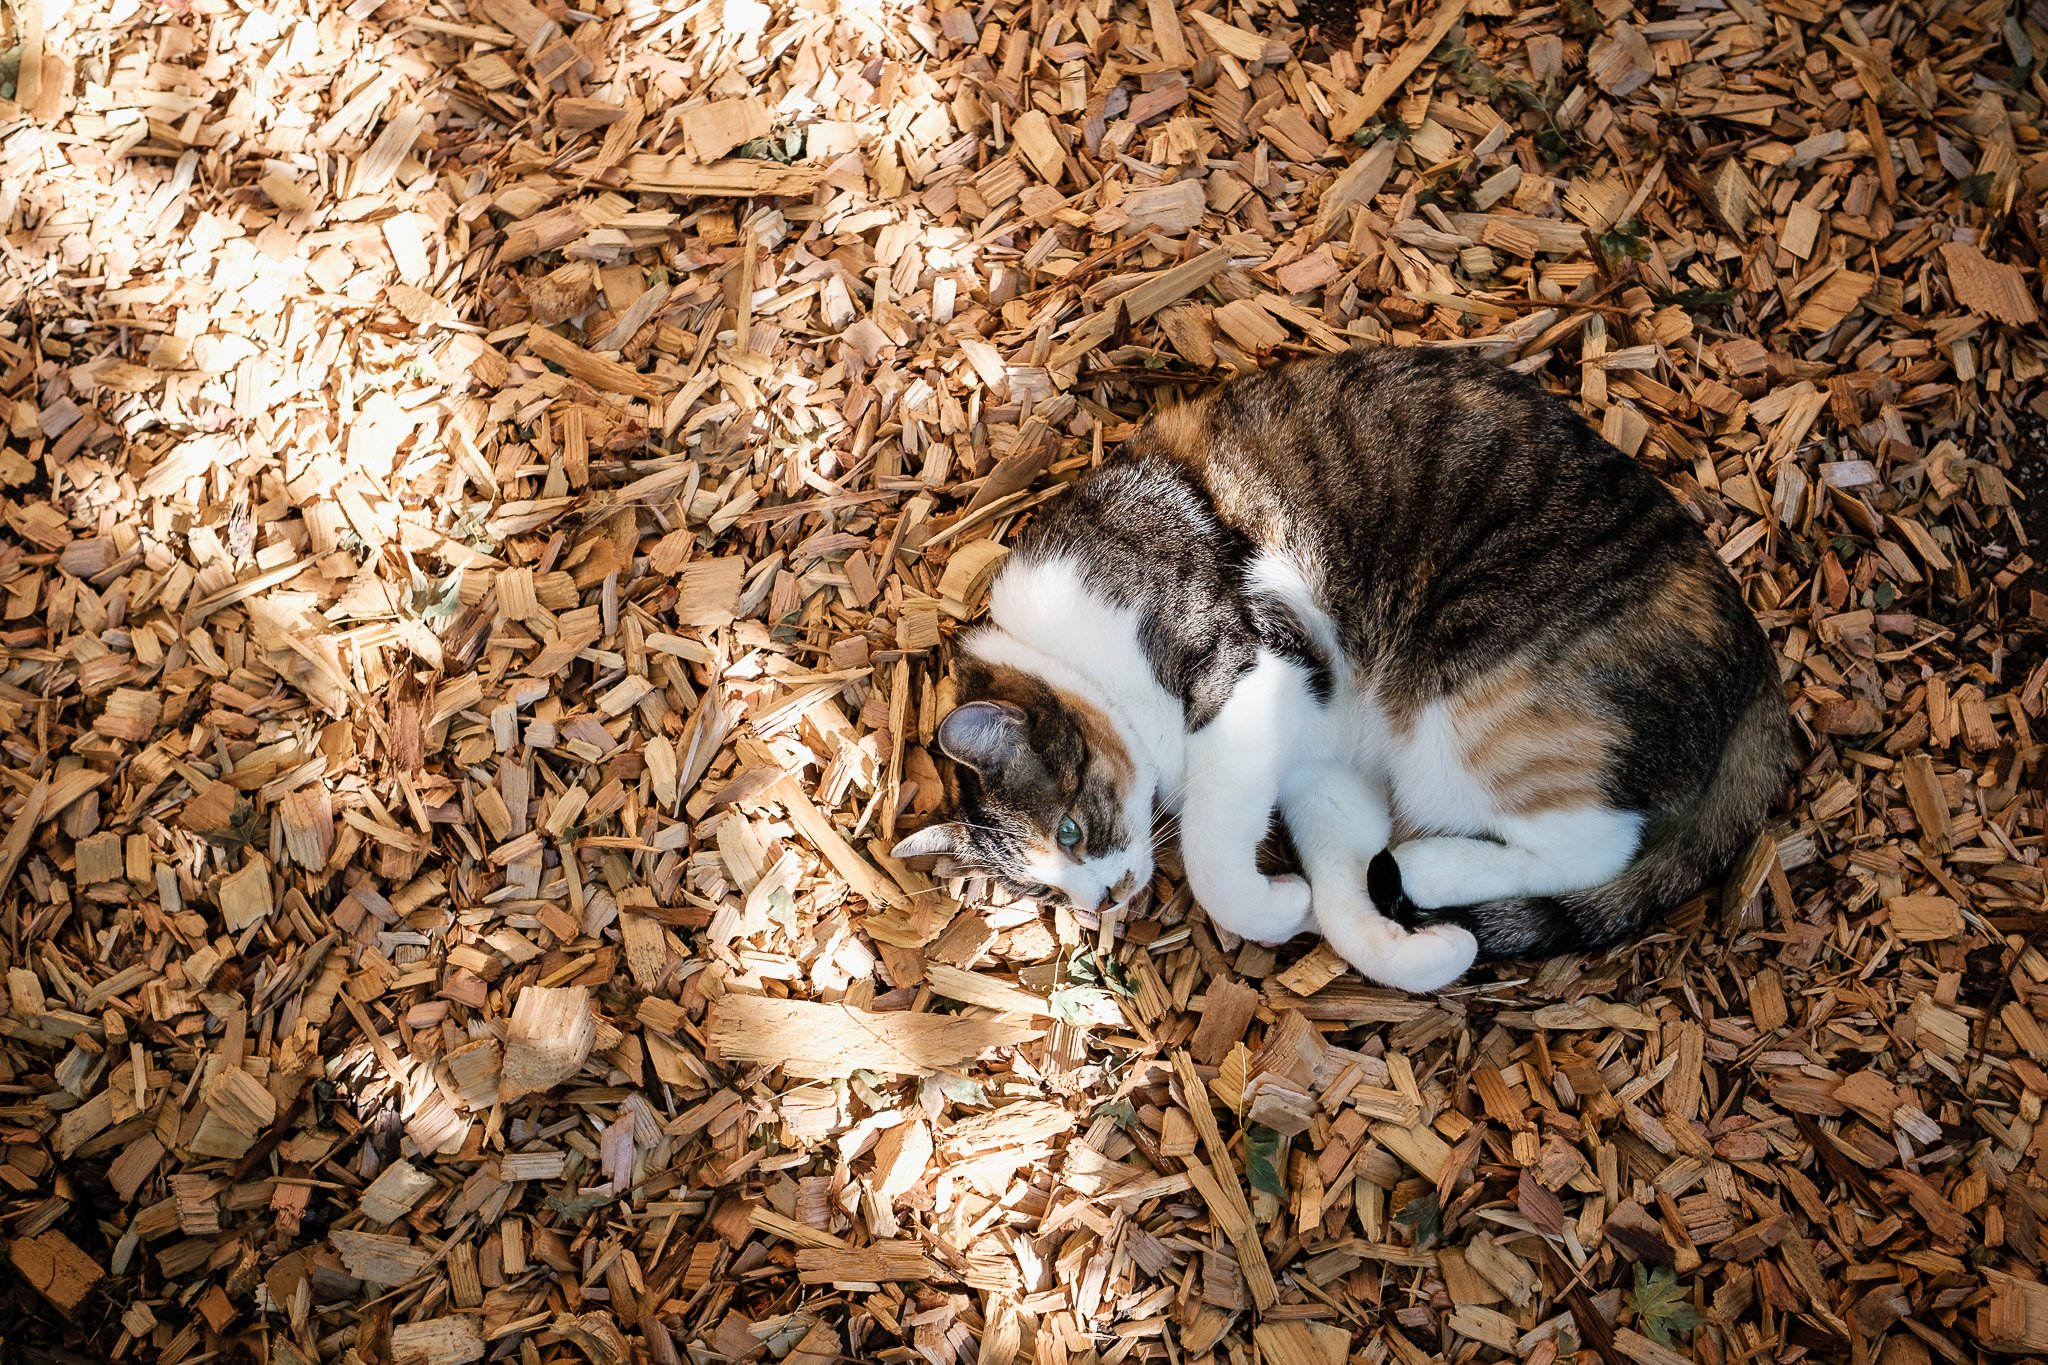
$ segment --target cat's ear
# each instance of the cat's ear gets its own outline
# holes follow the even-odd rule
[[[962,827],[957,824],[942,822],[926,826],[902,839],[891,851],[891,857],[900,861],[918,858],[943,857],[961,857],[966,847]]]
[[[1027,716],[1020,707],[1005,701],[977,701],[962,705],[950,712],[938,728],[937,741],[943,752],[955,761],[984,775],[999,771],[1024,752],[1027,739]]]

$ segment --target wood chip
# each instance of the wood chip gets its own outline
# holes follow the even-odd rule
[[[554,1088],[580,1071],[596,1040],[596,1022],[591,1012],[589,991],[582,987],[550,988],[531,984],[522,989],[512,1011],[505,1038],[499,1092],[501,1101]]]
[[[1968,309],[2012,325],[2030,325],[2038,321],[2040,313],[2023,271],[2008,262],[1990,260],[1975,246],[1960,242],[1943,244],[1941,255],[1957,302]]]
[[[992,1048],[1012,1046],[1039,1036],[1042,1031],[1014,1023],[905,1013],[881,1014],[853,1007],[730,995],[713,1012],[709,1037],[724,1058],[777,1065],[791,1075],[810,1078],[843,1077],[862,1069],[902,1075],[958,1066]]]

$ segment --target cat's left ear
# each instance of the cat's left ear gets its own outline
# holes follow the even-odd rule
[[[951,759],[985,775],[997,773],[1026,750],[1028,734],[1027,718],[1023,709],[1010,702],[985,700],[959,705],[942,720],[936,736],[939,746]]]
[[[962,827],[953,823],[940,822],[930,825],[905,837],[891,851],[891,857],[900,861],[918,858],[943,857],[961,857],[966,847]]]

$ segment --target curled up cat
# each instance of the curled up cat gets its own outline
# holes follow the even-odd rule
[[[956,706],[938,726],[948,790],[944,817],[900,842],[896,857],[941,857],[1094,908],[1121,902],[1152,877],[1155,802],[1175,815],[1191,891],[1217,926],[1271,944],[1313,928],[1368,979],[1419,993],[1445,987],[1478,960],[1539,957],[1611,946],[1697,890],[1751,843],[1788,777],[1793,752],[1774,654],[1706,538],[1653,476],[1594,434],[1569,406],[1523,376],[1450,350],[1375,348],[1297,362],[1247,375],[1145,421],[1120,457],[1080,480],[1025,532],[992,584],[989,621],[959,639]],[[1268,877],[1256,859],[1276,811],[1306,875]]]

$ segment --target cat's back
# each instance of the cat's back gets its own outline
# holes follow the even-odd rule
[[[1193,402],[1155,414],[1133,443],[1134,452],[1175,460],[1192,471],[1227,519],[1261,541],[1311,529],[1357,548],[1378,544],[1463,544],[1465,530],[1507,531],[1509,519],[1541,522],[1554,544],[1592,537],[1623,520],[1649,514],[1660,523],[1676,510],[1648,474],[1595,435],[1569,406],[1524,376],[1459,349],[1370,347],[1274,366],[1234,379]]]
[[[1221,520],[1243,535],[1253,554],[1277,555],[1299,567],[1357,663],[1397,654],[1401,680],[1416,698],[1440,694],[1513,658],[1564,660],[1606,640],[1629,656],[1661,655],[1670,676],[1695,678],[1736,660],[1736,673],[1708,685],[1747,695],[1765,669],[1762,636],[1699,528],[1651,473],[1598,436],[1570,405],[1529,378],[1466,352],[1452,349],[1371,347],[1273,367],[1232,380],[1189,404],[1157,413],[1132,442],[1138,459],[1176,464],[1203,488]]]

